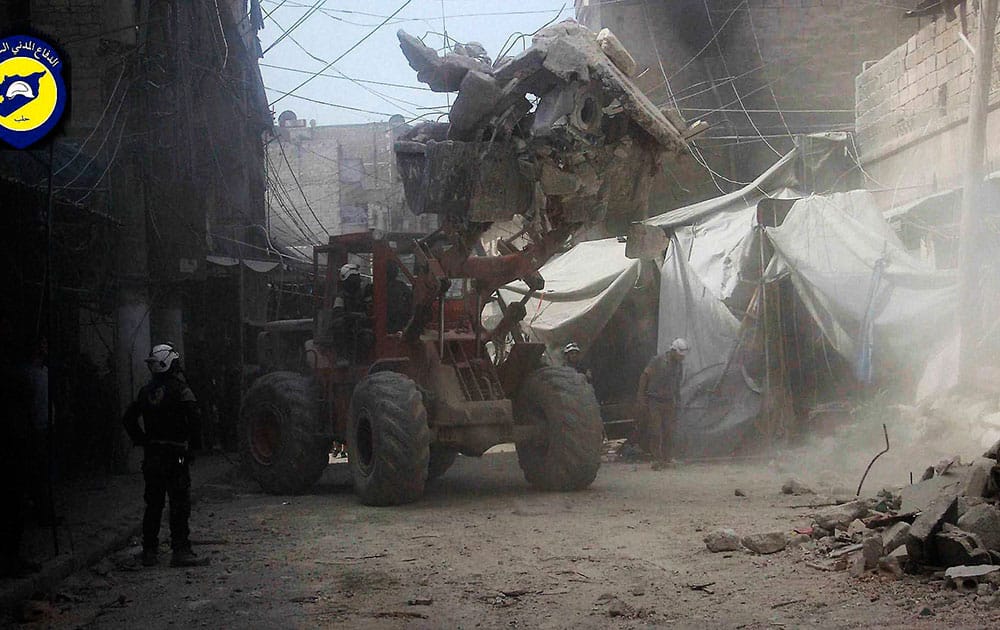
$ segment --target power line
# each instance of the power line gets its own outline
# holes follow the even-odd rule
[[[343,74],[337,75],[319,73],[317,76],[328,78],[350,80],[361,83],[421,91],[434,92],[428,87],[415,86],[388,82],[353,78]],[[262,67],[281,70],[303,74],[314,74],[308,70],[276,65],[260,62],[258,65]]]
[[[280,134],[278,134],[277,137],[278,146],[285,163],[309,211],[319,226],[327,236],[331,235],[314,211],[288,159],[283,147]]]
[[[287,96],[301,100],[314,103],[347,110],[387,117],[394,115],[394,114],[349,106],[339,104],[303,96],[290,92],[286,92],[265,85],[265,89],[283,95],[270,104],[273,106],[278,100]]]
[[[261,53],[261,57],[268,52],[287,37],[297,28],[303,24],[307,19],[313,15],[325,4],[326,0],[317,0],[306,12],[287,29],[284,29],[282,33]]]
[[[295,92],[303,87],[316,78],[318,74],[327,70],[346,56],[373,35],[393,17],[399,13],[410,4],[413,0],[406,0],[393,13],[335,59],[327,64],[324,68],[303,81],[289,92],[283,94],[270,104],[272,106],[287,96],[292,96]]]

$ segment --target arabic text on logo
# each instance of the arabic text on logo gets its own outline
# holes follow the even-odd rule
[[[41,39],[28,36],[14,36],[0,39],[0,139],[16,148],[23,149],[35,143],[55,127],[63,113],[67,97],[67,90],[61,74],[63,63],[55,49]]]

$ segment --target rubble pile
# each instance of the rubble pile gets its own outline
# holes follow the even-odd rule
[[[807,566],[822,571],[848,571],[856,577],[875,574],[891,578],[900,578],[907,574],[935,574],[947,588],[963,592],[994,593],[1000,581],[1000,441],[970,464],[963,464],[958,457],[945,460],[926,470],[921,481],[897,490],[883,489],[874,497],[857,498],[824,506],[813,513],[810,525],[797,528],[792,532],[774,532],[740,537],[734,530],[719,530],[706,536],[704,542],[711,552],[734,551],[744,548],[758,554],[774,553],[792,547],[801,549]],[[781,487],[784,495],[810,494],[811,490],[791,479]]]
[[[479,223],[509,220],[516,214],[531,218],[543,211],[548,220],[573,224],[594,223],[613,217],[627,222],[644,218],[651,178],[660,171],[662,154],[685,152],[687,139],[701,128],[688,129],[680,117],[660,110],[629,80],[636,63],[608,29],[596,34],[571,20],[542,29],[532,37],[532,45],[517,57],[504,57],[493,63],[479,44],[462,45],[442,56],[403,30],[398,33],[401,49],[420,80],[437,92],[457,92],[446,122],[422,122],[404,134],[394,145],[409,206],[414,213],[432,213]]]

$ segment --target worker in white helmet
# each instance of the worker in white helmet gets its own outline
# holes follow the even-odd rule
[[[584,376],[588,382],[592,382],[592,373],[584,364],[582,358],[582,348],[575,342],[571,342],[565,345],[562,352],[564,360],[566,366],[571,367]]]
[[[645,426],[646,448],[656,460],[654,468],[662,467],[666,463],[672,461],[675,450],[675,442],[674,438],[680,401],[680,390],[684,374],[683,361],[690,348],[686,340],[677,337],[671,344],[667,351],[652,358],[640,377],[637,398]]]
[[[373,296],[372,285],[363,281],[359,265],[351,262],[340,267],[338,289],[332,310],[332,324],[336,349],[338,354],[337,367],[345,367],[352,362],[361,360],[367,351],[367,340],[370,336]]]
[[[200,448],[200,415],[196,399],[183,374],[179,354],[170,343],[154,346],[145,362],[153,376],[126,411],[123,422],[127,432],[134,443],[144,448],[143,472],[145,484],[145,512],[143,520],[143,544],[142,561],[145,566],[157,565],[161,516],[168,496],[172,555],[171,566],[198,566],[207,564],[208,559],[197,558],[191,547],[188,523],[191,511],[190,492],[190,463],[192,451]],[[138,425],[140,416],[144,425]]]

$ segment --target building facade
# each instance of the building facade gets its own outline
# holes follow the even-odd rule
[[[319,126],[298,118],[293,111],[286,111],[278,116],[278,124],[267,148],[268,178],[268,212],[271,230],[278,237],[310,257],[312,245],[325,242],[332,235],[375,229],[387,232],[430,233],[436,224],[433,215],[415,216],[409,210],[404,199],[402,183],[397,173],[393,145],[395,138],[407,129],[401,116],[388,121],[364,124]]]
[[[594,30],[605,27],[614,32],[639,63],[636,81],[657,105],[676,109],[685,120],[706,120],[712,128],[696,141],[697,152],[692,158],[670,165],[651,202],[660,211],[738,187],[734,181],[749,182],[792,146],[792,135],[854,129],[854,79],[866,61],[879,59],[916,29],[915,20],[904,17],[904,7],[917,2],[876,3],[851,0],[673,0],[667,3],[644,0],[575,0],[577,20]]]

